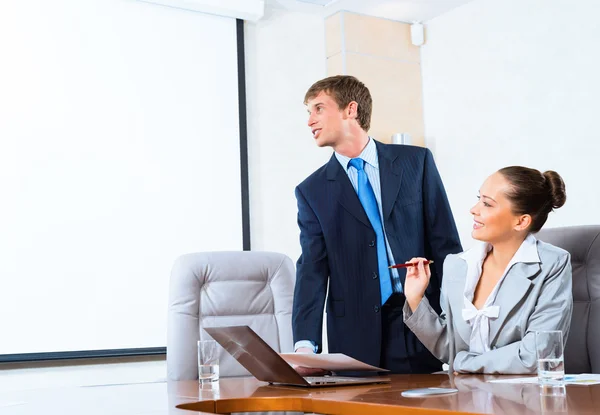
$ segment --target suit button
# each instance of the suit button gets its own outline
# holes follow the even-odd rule
[[[375,245],[375,241],[370,241],[369,246],[370,247],[374,247]]]
[[[376,305],[375,307],[374,305],[374,309],[375,313],[378,313],[380,311],[380,307]]]
[[[374,280],[378,278],[378,274],[375,272],[373,272],[373,276],[372,277]]]

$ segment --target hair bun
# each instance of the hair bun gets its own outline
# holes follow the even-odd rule
[[[566,195],[565,184],[561,176],[557,172],[549,170],[544,172],[543,175],[549,188],[552,206],[553,210],[561,207],[565,204],[566,200]]]

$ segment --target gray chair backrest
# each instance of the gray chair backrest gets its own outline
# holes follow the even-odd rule
[[[536,235],[537,238],[566,250],[570,253],[573,272],[573,291],[574,305],[570,331],[565,351],[565,368],[568,373],[600,373],[600,229],[600,225],[588,225],[586,226],[579,226],[543,229]]]
[[[197,355],[197,340],[211,339],[202,327],[248,325],[277,352],[293,352],[291,317],[295,279],[295,270],[292,260],[283,254],[270,252],[208,252],[183,255],[176,260],[171,273],[169,296],[167,348],[167,375],[169,380],[189,380],[198,379]],[[220,346],[220,376],[242,376],[250,374]]]

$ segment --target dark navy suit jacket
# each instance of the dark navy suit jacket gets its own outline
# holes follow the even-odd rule
[[[330,353],[342,353],[379,367],[382,347],[382,320],[380,286],[377,274],[377,262],[376,235],[347,175],[333,154],[330,161],[297,186],[298,220],[302,253],[297,263],[297,276],[292,317],[294,341],[313,340],[321,350],[323,309],[328,283],[327,312],[328,347]],[[425,148],[401,145],[389,145],[376,142],[379,162],[383,217],[386,234],[395,260],[401,263],[415,257],[423,257],[434,260],[430,282],[426,295],[438,312],[443,262],[447,254],[462,252],[457,231],[443,185],[430,151]],[[405,271],[400,270],[400,278],[404,284]],[[416,358],[421,350],[415,350]],[[400,317],[398,324],[403,324]]]

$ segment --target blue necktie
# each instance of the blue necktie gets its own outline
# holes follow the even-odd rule
[[[350,160],[349,165],[357,169],[358,175],[358,197],[376,234],[376,241],[380,287],[381,295],[381,304],[384,304],[391,295],[393,291],[390,276],[387,252],[382,224],[377,203],[373,189],[364,170],[364,159],[356,158]]]

